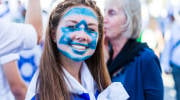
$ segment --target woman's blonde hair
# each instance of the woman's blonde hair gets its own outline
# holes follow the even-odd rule
[[[85,61],[86,62],[91,73],[99,89],[99,91],[101,91],[107,87],[110,83],[110,78],[107,71],[106,66],[104,59],[103,52],[103,18],[100,12],[100,10],[92,0],[65,0],[57,5],[53,11],[51,13],[49,19],[48,27],[47,27],[45,40],[44,51],[43,51],[40,63],[40,68],[38,79],[36,91],[37,91],[40,100],[70,100],[71,96],[71,95],[67,87],[66,83],[64,79],[64,74],[62,70],[62,65],[60,57],[60,52],[59,52],[57,47],[56,42],[53,41],[53,37],[56,33],[57,26],[63,15],[68,8],[80,5],[86,6],[92,8],[96,13],[98,17],[98,28],[99,38],[98,42],[97,47],[94,54],[90,58]]]
[[[115,6],[119,8],[119,9],[123,9],[124,12],[126,17],[126,22],[123,26],[119,27],[123,30],[125,29],[126,30],[122,33],[124,37],[125,35],[125,37],[134,39],[138,38],[141,30],[141,6],[139,0],[107,0],[105,4],[105,7],[111,7]]]

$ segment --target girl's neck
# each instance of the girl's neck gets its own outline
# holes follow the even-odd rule
[[[128,38],[121,36],[115,39],[110,40],[111,46],[112,44],[113,54],[112,59],[114,59],[119,53],[119,51],[120,53],[122,49],[128,40]]]
[[[81,75],[80,77],[80,72],[82,64],[82,62],[76,62],[64,56],[62,56],[61,59],[62,64],[65,69],[80,83],[81,83],[81,77],[80,79]]]

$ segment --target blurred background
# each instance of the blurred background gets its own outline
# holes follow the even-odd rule
[[[171,35],[171,27],[173,26],[173,22],[175,21],[180,22],[180,0],[141,0],[142,12],[142,29],[141,34],[138,40],[138,41],[143,42],[147,42],[150,48],[152,48],[158,56],[161,63],[163,80],[165,89],[164,99],[167,100],[175,100],[176,91],[174,89],[174,81],[171,72],[171,67],[169,66],[167,58],[168,58],[168,45],[167,45]],[[19,68],[22,76],[28,85],[32,77],[36,70],[37,70],[42,50],[43,46],[43,42],[42,44],[37,46],[32,50],[26,51],[22,51],[20,54],[21,56],[19,61],[18,62]],[[27,3],[28,0],[2,0],[0,3],[0,19],[13,22],[21,23],[25,22],[24,21],[26,11]],[[48,19],[48,15],[51,10],[56,3],[60,1],[61,0],[41,0],[42,11],[44,27],[46,27],[46,24]],[[104,0],[96,0],[97,3],[100,7],[103,13],[104,7]],[[178,33],[180,32],[179,30]]]

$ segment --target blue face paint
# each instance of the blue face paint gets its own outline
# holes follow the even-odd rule
[[[81,20],[80,22],[73,26],[65,27],[63,27],[61,28],[62,36],[59,40],[59,44],[68,45],[70,48],[71,46],[72,53],[76,54],[74,55],[82,55],[86,53],[87,52],[89,51],[87,50],[95,50],[97,45],[98,35],[99,34],[95,31],[89,28],[88,27],[88,26],[85,20]],[[74,32],[78,32],[79,31],[83,31],[86,33],[83,33],[89,35],[89,38],[90,36],[92,41],[91,42],[87,44],[79,43],[75,41],[74,41],[69,37],[71,33],[72,34]],[[68,52],[59,48],[59,51],[67,57],[75,61],[82,61],[87,59],[93,55],[82,56],[80,57],[78,56],[78,57],[71,55],[72,54]],[[72,45],[80,45],[86,47],[86,49],[84,50],[78,50],[72,47]],[[84,26],[83,28],[80,26]],[[79,33],[75,33],[77,34]]]
[[[70,15],[74,15],[75,14],[89,16],[95,18],[97,21],[97,16],[89,9],[88,8],[76,7],[77,8],[73,8],[66,13],[63,17],[63,18],[69,16]]]
[[[85,20],[83,20],[81,21],[77,24],[75,26],[65,27],[64,27],[60,30],[64,33],[60,41],[59,42],[59,43],[72,45],[73,44],[78,44],[74,42],[73,43],[69,36],[69,34],[71,34],[72,32],[79,31],[83,31],[87,33],[85,34],[88,34],[92,39],[92,43],[91,41],[88,45],[82,44],[79,45],[87,46],[92,49],[96,49],[97,39],[98,35],[99,34],[91,29],[89,29]],[[83,27],[85,28],[80,28],[81,25],[85,26]]]
[[[87,56],[81,57],[72,56],[70,53],[63,50],[59,49],[60,52],[67,57],[73,60],[73,61],[80,62],[78,61],[83,61],[91,57],[91,55]]]

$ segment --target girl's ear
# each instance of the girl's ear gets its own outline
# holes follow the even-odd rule
[[[52,29],[51,32],[51,37],[54,43],[55,42],[56,44],[56,33],[55,29]]]

